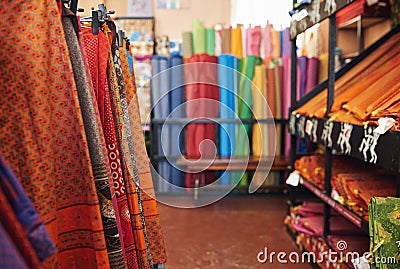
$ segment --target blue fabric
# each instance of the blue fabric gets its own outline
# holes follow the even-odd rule
[[[170,76],[170,112],[171,118],[185,118],[185,109],[182,105],[185,101],[184,73],[183,70],[183,60],[179,53],[172,53],[169,60],[169,64],[171,68]],[[180,135],[181,129],[181,124],[174,124],[170,126],[170,142],[169,140],[170,148],[169,156],[180,156],[183,148],[183,143],[182,138],[184,137]],[[171,165],[171,183],[177,186],[182,187],[184,186],[184,176],[182,171]]]
[[[225,119],[232,119],[237,118],[235,114],[236,108],[236,99],[238,83],[238,72],[237,72],[239,64],[238,58],[232,55],[223,54],[218,57],[219,66],[218,69],[218,79],[220,94],[220,118]],[[234,154],[236,139],[236,123],[220,123],[219,147],[220,155],[223,156],[231,156]],[[221,177],[221,184],[228,185],[231,183],[231,172],[224,172]]]
[[[155,119],[165,119],[168,117],[170,109],[169,83],[170,79],[168,70],[169,64],[169,59],[165,57],[153,56],[152,61],[152,72],[151,89],[153,113]],[[170,152],[169,144],[170,134],[170,127],[167,125],[157,125],[156,132],[155,132],[157,140],[157,149],[158,155],[167,156]],[[167,192],[169,188],[166,181],[170,182],[171,178],[171,171],[170,164],[166,161],[160,159],[158,167],[158,172],[161,178],[158,178],[158,192]]]
[[[133,75],[133,59],[129,52],[127,52],[129,66],[131,75]]]

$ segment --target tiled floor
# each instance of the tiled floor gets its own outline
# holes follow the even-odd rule
[[[283,223],[286,212],[286,203],[287,197],[278,195],[250,196],[231,196],[209,206],[196,209],[179,209],[163,205],[159,206],[162,224],[165,237],[168,259],[166,269],[217,269],[240,268],[247,269],[266,268],[279,269],[283,268],[304,269],[310,269],[311,265],[303,264],[279,264],[275,255],[272,264],[269,260],[264,264],[257,262],[257,254],[267,247],[269,253],[273,251],[278,252],[283,251],[288,254],[293,251],[297,251],[295,244],[287,234]]]

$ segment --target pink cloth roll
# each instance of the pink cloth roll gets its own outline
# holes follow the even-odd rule
[[[261,35],[261,27],[259,26],[255,26],[257,27],[247,29],[246,34],[247,39],[246,40],[247,42],[246,47],[247,55],[254,55],[258,57],[260,57],[260,53]]]

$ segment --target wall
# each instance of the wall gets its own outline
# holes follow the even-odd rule
[[[179,9],[175,10],[169,9],[158,9],[156,6],[156,0],[154,0],[154,16],[156,19],[156,25],[155,27],[156,35],[167,34],[172,39],[180,38],[183,31],[190,31],[192,27],[192,22],[194,18],[198,18],[203,22],[204,26],[209,27],[216,23],[221,23],[229,25],[230,21],[230,13],[231,9],[230,0],[189,0],[190,8],[186,9]],[[127,0],[79,0],[79,7],[85,8],[85,12],[84,15],[90,15],[91,11],[91,7],[95,7],[97,10],[97,4],[101,3],[105,3],[108,10],[115,10],[117,16],[127,16]]]

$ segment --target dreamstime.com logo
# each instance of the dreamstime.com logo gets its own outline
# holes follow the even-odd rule
[[[263,251],[260,251],[257,255],[257,261],[263,264],[268,263],[272,264],[275,263],[286,264],[290,263],[295,264],[303,263],[308,264],[312,263],[325,264],[336,264],[345,262],[347,264],[352,264],[358,268],[370,268],[368,264],[371,257],[370,251],[362,254],[356,252],[346,251],[348,246],[346,241],[342,240],[338,242],[336,247],[338,251],[329,250],[318,253],[305,251],[300,254],[297,252],[277,252],[273,251],[269,252],[266,246]],[[397,257],[376,257],[373,262],[377,264],[397,264],[398,262]]]
[[[182,208],[194,208],[208,205],[217,201],[229,194],[243,180],[243,176],[249,163],[249,156],[252,146],[249,140],[249,136],[260,141],[256,148],[262,161],[262,168],[259,164],[253,174],[253,179],[249,181],[248,192],[253,194],[263,185],[268,175],[274,160],[276,144],[276,131],[273,116],[267,102],[265,80],[255,83],[237,70],[228,66],[238,67],[237,59],[228,57],[225,65],[204,62],[190,63],[175,66],[153,75],[145,88],[151,87],[151,92],[153,123],[160,122],[152,128],[153,137],[151,146],[157,149],[158,155],[165,159],[154,163],[161,164],[154,168],[151,163],[151,170],[156,191],[170,194],[166,196],[156,195],[145,186],[141,189],[159,202],[172,206]],[[211,184],[202,177],[202,172],[206,171],[222,155],[220,150],[226,150],[224,160],[228,159],[228,163],[224,173]],[[183,179],[183,183],[179,184],[174,183],[175,178],[170,171],[170,166],[187,174],[192,174],[194,178],[193,182]],[[197,158],[187,158],[188,152],[186,146],[191,144],[196,146],[190,150]],[[214,141],[224,140],[224,148]],[[177,159],[185,161],[185,165],[177,165]],[[127,108],[131,114],[134,109],[130,103]],[[203,127],[197,128],[199,121],[203,121]],[[182,146],[181,137],[185,137],[185,146]],[[183,195],[195,199],[181,199]],[[214,132],[215,136],[210,138],[210,133]],[[215,128],[205,129],[214,124]],[[156,62],[153,68],[158,68]],[[248,121],[241,121],[244,117]],[[204,125],[209,125],[203,129]]]

